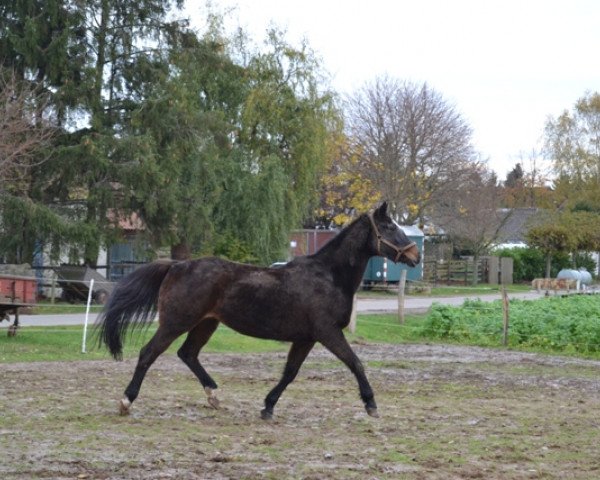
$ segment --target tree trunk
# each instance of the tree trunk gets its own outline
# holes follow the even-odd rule
[[[547,254],[546,259],[546,271],[545,278],[550,278],[551,266],[551,262],[552,258],[551,254]]]
[[[480,258],[478,254],[473,255],[473,277],[471,283],[474,286],[478,284],[478,270],[479,258]]]
[[[181,242],[181,243],[171,246],[171,258],[174,260],[189,260],[191,256],[191,250],[190,245],[185,242]]]

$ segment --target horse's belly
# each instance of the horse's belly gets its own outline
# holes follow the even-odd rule
[[[309,319],[302,310],[291,305],[283,305],[275,300],[268,302],[261,302],[256,299],[252,302],[247,303],[245,307],[234,309],[230,307],[221,309],[218,313],[218,317],[225,325],[242,334],[259,338],[287,341],[299,341],[312,339]]]

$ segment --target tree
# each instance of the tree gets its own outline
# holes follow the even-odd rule
[[[332,143],[339,129],[340,119],[331,93],[319,84],[323,76],[318,59],[305,43],[295,46],[289,44],[280,32],[274,30],[269,33],[264,49],[250,55],[244,66],[247,89],[236,124],[235,137],[231,154],[234,181],[230,183],[216,209],[215,214],[222,232],[236,233],[252,250],[261,262],[269,262],[280,257],[285,250],[289,230],[300,226],[312,213],[318,201],[318,185],[333,152]]]
[[[4,101],[4,126],[10,123],[13,127],[3,129],[3,147],[10,150],[13,155],[2,154],[9,171],[3,171],[4,181],[0,198],[0,216],[3,227],[0,231],[0,247],[5,260],[13,262],[30,262],[41,238],[53,235],[57,240],[72,229],[51,206],[39,199],[38,192],[46,187],[49,178],[38,173],[51,165],[56,153],[53,146],[60,136],[61,120],[64,105],[68,102],[68,96],[60,93],[76,90],[75,75],[75,66],[80,58],[74,41],[72,24],[75,20],[75,16],[64,1],[56,0],[45,2],[24,0],[16,2],[0,1],[0,60],[2,64],[3,94],[11,97],[9,102]],[[22,135],[15,135],[19,129],[29,138],[24,142]],[[46,134],[51,131],[52,139]],[[52,161],[46,161],[52,155]]]
[[[346,111],[350,135],[360,148],[364,159],[365,170],[364,174],[389,202],[398,219],[407,224],[422,223],[435,204],[444,200],[450,192],[458,190],[463,182],[470,174],[473,165],[477,163],[471,141],[471,128],[451,104],[445,101],[441,95],[426,84],[420,85],[408,82],[403,82],[387,77],[381,77],[366,85],[350,98]]]
[[[217,30],[210,30],[200,39],[192,31],[181,35],[173,45],[169,60],[173,68],[165,78],[153,86],[147,100],[133,118],[141,142],[149,146],[151,151],[130,168],[131,205],[144,221],[154,245],[169,244],[174,257],[185,258],[192,253],[211,253],[215,249],[230,256],[237,254],[226,245],[238,245],[242,258],[267,263],[280,256],[285,246],[288,232],[305,218],[314,199],[318,180],[329,155],[331,132],[335,117],[330,95],[319,93],[316,87],[318,66],[309,52],[292,47],[277,35],[272,34],[268,50],[250,55],[245,65],[234,62],[229,41]]]
[[[52,125],[43,117],[47,101],[45,95],[37,93],[28,88],[26,83],[19,81],[12,70],[0,68],[0,109],[2,113],[0,117],[0,195],[21,194],[27,191],[27,178],[33,165],[47,160],[47,148],[56,132]]]
[[[334,151],[329,168],[321,182],[321,196],[320,203],[315,212],[313,225],[321,228],[340,227],[355,218],[357,212],[363,212],[372,209],[380,199],[380,194],[376,190],[370,179],[363,174],[364,168],[361,164],[362,156],[356,146],[352,144],[344,134],[339,134],[334,145]]]
[[[30,253],[33,248],[30,236],[43,232],[48,233],[48,226],[57,227],[58,221],[47,208],[33,204],[28,201],[33,169],[49,159],[50,155],[49,147],[57,131],[44,117],[46,102],[45,95],[37,93],[30,88],[26,82],[19,80],[13,71],[0,67],[0,162],[0,232],[0,251],[5,261],[19,263],[30,261]],[[29,222],[27,213],[31,218]]]
[[[526,157],[522,152],[520,156],[521,161],[508,173],[504,185],[504,198],[503,203],[506,208],[555,208],[556,195],[550,186],[549,173],[546,163],[539,152],[533,149]]]
[[[30,257],[40,240],[52,242],[56,259],[65,245],[70,260],[95,265],[100,247],[116,238],[119,220],[135,214],[145,222],[145,232],[153,247],[170,246],[176,258],[211,250],[211,244],[235,244],[262,263],[281,255],[289,228],[299,226],[316,204],[318,182],[331,155],[331,138],[339,122],[332,95],[321,88],[319,64],[308,46],[292,47],[278,32],[272,32],[265,49],[236,57],[229,41],[212,30],[200,38],[180,21],[168,21],[169,10],[182,2],[166,0],[100,0],[35,2],[26,0],[3,5],[1,59],[31,84],[32,91],[48,93],[48,111],[59,132],[51,145],[52,161],[33,166],[24,197],[11,202],[11,213],[22,212],[20,217],[2,212],[5,232],[21,231],[25,223],[29,226],[25,257]],[[56,219],[39,222],[41,207]]]
[[[565,200],[571,206],[579,201],[587,201],[597,204],[600,200],[600,93],[588,93],[577,101],[572,111],[565,111],[556,118],[549,118],[546,124],[545,133],[545,150],[548,157],[552,159],[554,172],[556,176],[555,184],[557,195]]]
[[[114,232],[110,212],[124,199],[118,186],[123,173],[121,168],[138,155],[148,151],[148,146],[126,135],[133,111],[139,106],[147,88],[167,67],[161,57],[166,37],[181,26],[177,21],[167,22],[167,15],[172,7],[182,3],[168,0],[143,0],[139,2],[98,0],[37,2],[25,0],[21,2],[3,2],[1,6],[3,35],[0,41],[1,60],[32,85],[32,90],[48,94],[48,109],[56,125],[63,133],[55,138],[53,161],[36,166],[32,172],[27,201],[36,206],[49,206],[57,217],[70,223],[69,229],[54,232],[55,253],[60,250],[60,245],[68,245],[72,259],[82,256],[86,264],[96,264],[99,247]],[[17,223],[28,223],[31,229],[29,255],[33,244],[48,236],[35,233],[35,221],[28,217],[18,219]],[[27,216],[31,209],[23,208],[23,215]],[[6,215],[3,220],[10,222],[10,216]]]
[[[531,228],[526,235],[527,242],[528,244],[541,250],[544,254],[546,258],[546,278],[550,277],[552,257],[558,254],[572,251],[576,248],[577,242],[576,237],[565,227],[556,223],[546,223]]]
[[[523,181],[524,173],[521,164],[517,163],[513,169],[508,173],[505,182],[505,187],[512,188],[517,188],[523,186]]]
[[[480,257],[489,251],[490,247],[497,241],[499,232],[510,216],[510,212],[500,209],[501,195],[500,189],[496,183],[496,179],[492,172],[473,167],[470,177],[464,181],[460,190],[448,195],[443,202],[438,204],[432,216],[433,222],[442,229],[453,241],[457,245],[468,251],[473,255],[475,264],[477,264]],[[477,282],[476,274],[473,279],[473,283]]]
[[[200,39],[192,32],[181,32],[173,40],[167,61],[171,68],[150,85],[139,108],[133,112],[131,126],[127,131],[132,143],[143,146],[142,155],[134,155],[123,169],[123,189],[128,199],[122,217],[134,212],[144,221],[147,240],[155,247],[171,247],[171,257],[178,259],[188,259],[192,252],[198,252],[206,240],[210,239],[213,231],[213,208],[228,181],[226,163],[231,146],[230,138],[232,127],[226,112],[228,108],[234,109],[240,105],[239,80],[243,75],[223,51],[222,46],[208,39]]]

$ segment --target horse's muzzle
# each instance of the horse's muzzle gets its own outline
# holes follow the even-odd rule
[[[411,267],[414,267],[420,263],[421,257],[418,247],[415,244],[408,249],[402,252],[400,259],[400,261],[406,264]]]

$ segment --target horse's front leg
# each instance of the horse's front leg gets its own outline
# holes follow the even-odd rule
[[[351,348],[343,334],[342,330],[333,327],[325,333],[319,341],[348,367],[355,376],[358,382],[361,399],[363,400],[366,411],[371,417],[378,417],[377,407],[372,389],[367,378],[362,364],[360,360]]]
[[[261,412],[261,418],[265,420],[271,419],[273,415],[273,409],[285,388],[294,380],[302,364],[313,347],[315,342],[294,342],[290,349],[282,377],[278,384],[269,392],[265,399],[265,407]]]

